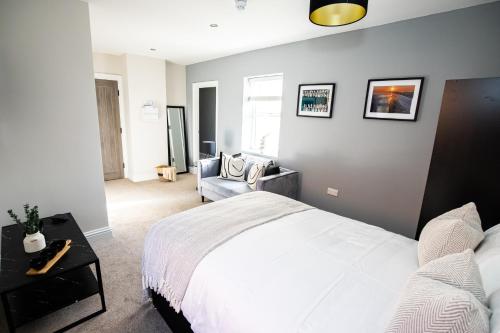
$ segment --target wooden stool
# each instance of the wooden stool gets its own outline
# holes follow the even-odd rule
[[[165,167],[162,169],[163,177],[159,179],[161,180],[164,181],[172,181],[172,182],[176,181],[176,168],[172,166],[167,166],[169,167]]]

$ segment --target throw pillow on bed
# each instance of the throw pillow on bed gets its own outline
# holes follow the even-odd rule
[[[435,259],[454,253],[459,253],[467,249],[475,249],[484,238],[484,234],[481,227],[479,216],[474,204],[468,204],[456,210],[451,211],[440,216],[432,220],[426,225],[422,231],[418,245],[418,258],[421,266]]]
[[[410,280],[404,292],[395,314],[385,332],[388,333],[421,333],[438,332],[461,333],[489,333],[489,321],[490,311],[469,292],[465,290],[459,289],[439,281],[420,276],[414,276]]]
[[[469,202],[471,203],[466,204],[461,207],[452,210],[443,214],[438,217],[440,219],[460,219],[467,223],[474,228],[482,232],[481,220],[476,206],[473,202]]]
[[[242,157],[237,157],[225,154],[221,154],[221,168],[219,178],[224,179],[238,181],[244,181],[245,171],[245,159]]]
[[[262,177],[263,177],[265,172],[266,166],[262,163],[254,163],[250,169],[248,174],[247,181],[247,182],[249,186],[252,190],[256,190],[257,186],[257,180]]]
[[[487,305],[487,300],[478,265],[475,260],[474,250],[468,249],[463,252],[445,256],[432,261],[421,267],[415,274],[418,276],[430,278],[467,291],[474,295],[482,304]]]

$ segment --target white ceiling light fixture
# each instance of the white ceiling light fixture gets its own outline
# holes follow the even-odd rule
[[[247,4],[247,0],[235,0],[236,8],[241,11],[244,10],[245,10]]]

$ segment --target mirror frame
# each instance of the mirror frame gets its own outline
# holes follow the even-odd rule
[[[172,158],[170,144],[170,126],[168,114],[168,109],[171,108],[176,108],[181,110],[182,120],[184,134],[185,158],[186,171],[179,172],[179,171],[175,172],[178,174],[189,173],[189,164],[187,138],[186,120],[185,113],[185,108],[184,106],[172,105],[167,105],[166,108],[167,135],[167,139],[168,155],[169,165],[172,165]]]

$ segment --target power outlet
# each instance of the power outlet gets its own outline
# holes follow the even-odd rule
[[[338,189],[330,188],[327,189],[327,194],[333,196],[338,197],[339,191]]]

